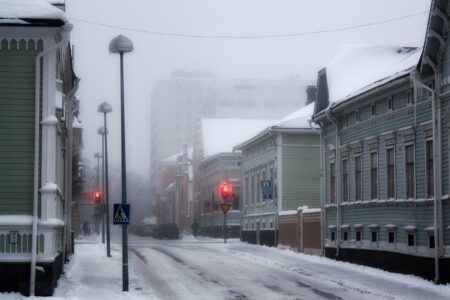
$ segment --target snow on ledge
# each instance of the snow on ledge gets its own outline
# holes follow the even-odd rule
[[[46,220],[40,220],[38,223],[39,226],[46,226],[51,227],[60,226],[64,226],[64,221],[60,219],[56,218],[49,218]]]
[[[0,225],[31,225],[33,217],[29,215],[1,215],[0,218]]]
[[[297,213],[297,211],[295,210],[286,210],[288,211],[283,211],[278,214],[280,216],[296,215]]]

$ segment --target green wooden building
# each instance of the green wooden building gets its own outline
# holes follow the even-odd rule
[[[70,224],[71,192],[73,135],[72,127],[73,100],[78,81],[73,71],[69,35],[72,27],[68,22],[63,11],[43,1],[34,2],[17,0],[4,5],[0,14],[0,291],[19,291],[24,294],[35,293],[45,295],[50,295],[62,270],[64,261],[71,247]]]
[[[320,208],[320,151],[319,132],[308,122],[312,115],[314,102],[268,127],[249,139],[234,148],[242,151],[241,168],[241,203],[241,240],[253,243],[271,245],[277,245],[278,221],[278,216],[281,212],[297,210],[299,207]],[[263,189],[270,190],[263,193]]]

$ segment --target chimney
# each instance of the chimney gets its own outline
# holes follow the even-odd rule
[[[317,93],[317,87],[312,85],[308,85],[306,89],[307,96],[306,105],[307,105],[311,103],[316,101]]]

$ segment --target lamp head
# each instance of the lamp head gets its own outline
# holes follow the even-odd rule
[[[132,43],[130,39],[122,35],[118,35],[118,36],[111,40],[110,44],[109,45],[109,52],[112,53],[125,53],[132,52],[134,48]]]
[[[112,106],[107,102],[102,102],[98,107],[98,112],[103,113],[108,113],[112,112]]]

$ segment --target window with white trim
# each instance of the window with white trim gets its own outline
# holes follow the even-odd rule
[[[378,199],[378,154],[377,152],[373,152],[371,153],[370,154],[370,178],[371,186],[370,184],[371,199]]]
[[[405,148],[405,183],[406,195],[406,199],[411,199],[415,197],[415,184],[414,179],[415,181],[414,162],[414,145],[410,144],[412,145],[406,145]]]
[[[332,203],[336,203],[336,179],[335,168],[335,164],[336,163],[332,162],[330,164],[330,202]]]
[[[361,156],[355,156],[354,160],[355,184],[355,200],[358,201],[362,200],[362,173]]]
[[[407,235],[407,240],[408,246],[413,247],[416,245],[416,237],[415,233],[411,232],[408,232]]]
[[[386,163],[387,193],[387,199],[391,199],[395,198],[395,149],[393,148],[389,148],[387,149],[386,150]]]
[[[433,249],[435,248],[435,238],[434,233],[429,233],[428,236],[428,248]]]
[[[392,230],[388,231],[388,243],[392,243],[391,244],[396,242],[396,232]]]
[[[349,201],[348,184],[349,184],[348,179],[348,161],[349,160],[345,159],[343,160],[342,161],[342,200],[343,202],[347,202]]]
[[[434,164],[433,157],[434,159],[433,150],[433,140],[427,140],[425,144],[426,150],[426,182],[427,198],[430,198],[434,196],[434,171],[433,162]]]

